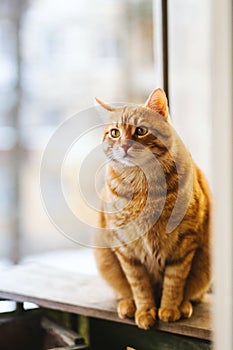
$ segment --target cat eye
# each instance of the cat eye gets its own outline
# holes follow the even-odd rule
[[[120,133],[119,129],[113,128],[115,129],[111,129],[110,134],[112,138],[119,138],[120,137]]]
[[[148,128],[144,126],[139,126],[141,127],[137,127],[135,131],[135,134],[139,136],[143,136],[147,134],[148,132]]]

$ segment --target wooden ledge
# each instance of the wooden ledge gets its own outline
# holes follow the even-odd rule
[[[43,307],[98,318],[134,325],[134,321],[127,319],[123,320],[119,319],[116,310],[116,303],[114,299],[112,290],[104,283],[100,277],[94,276],[90,276],[63,271],[49,266],[34,263],[30,264],[20,265],[9,268],[1,272],[0,289],[0,298],[4,298],[21,302],[31,302]],[[211,297],[212,296],[208,295],[205,302],[195,307],[193,315],[189,320],[183,320],[172,323],[165,323],[157,321],[155,328],[157,330],[193,337],[205,340],[211,340],[212,336],[212,328],[210,315]]]

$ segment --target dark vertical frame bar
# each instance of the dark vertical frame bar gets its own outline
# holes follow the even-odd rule
[[[168,0],[161,0],[161,6],[162,26],[162,37],[163,65],[163,86],[169,101],[169,63],[168,50],[169,52],[168,45]]]

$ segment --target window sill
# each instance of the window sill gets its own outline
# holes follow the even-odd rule
[[[123,320],[119,319],[116,310],[116,304],[111,289],[97,276],[84,275],[66,271],[38,263],[30,263],[28,264],[15,266],[2,271],[0,285],[0,298],[3,298],[20,302],[31,302],[46,308],[79,314],[91,317],[112,321],[134,325],[134,321],[127,319]],[[197,338],[209,341],[212,337],[212,331],[210,313],[212,295],[208,295],[206,301],[194,307],[194,312],[192,317],[188,320],[182,320],[172,323],[157,322],[154,328],[157,330],[185,336]]]

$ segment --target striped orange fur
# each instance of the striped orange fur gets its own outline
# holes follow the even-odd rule
[[[133,317],[139,327],[145,329],[152,327],[157,316],[162,321],[176,321],[182,317],[189,318],[192,314],[192,301],[200,301],[208,290],[211,280],[211,204],[210,193],[207,182],[203,174],[193,161],[188,151],[172,126],[169,116],[166,96],[162,89],[155,89],[144,105],[117,107],[109,106],[98,100],[101,105],[110,112],[109,124],[105,127],[103,139],[106,155],[109,161],[107,166],[100,219],[101,230],[96,240],[95,258],[101,275],[115,291],[118,302],[118,313],[120,318]]]

